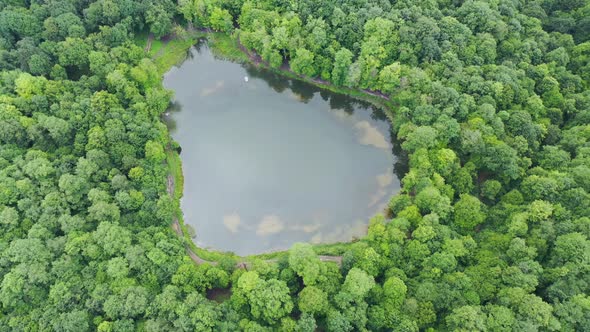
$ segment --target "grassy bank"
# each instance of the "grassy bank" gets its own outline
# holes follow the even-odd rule
[[[183,215],[180,205],[180,201],[183,195],[184,181],[182,168],[182,164],[179,153],[172,148],[168,148],[166,152],[167,158],[167,162],[170,174],[174,180],[174,187],[173,196],[175,207],[175,213],[182,231],[184,244],[202,259],[210,261],[219,261],[227,257],[238,258],[237,256],[231,253],[225,253],[209,250],[196,246],[191,237],[187,227],[184,222]],[[152,49],[147,53],[152,59],[158,68],[158,72],[161,76],[168,71],[174,66],[179,64],[186,58],[188,50],[201,38],[205,37],[209,37],[209,34],[199,31],[188,32],[181,38],[173,38],[165,42],[157,40],[152,40]],[[137,45],[144,47],[147,45],[147,34],[136,36],[135,41]],[[196,232],[198,236],[198,228]]]
[[[241,51],[232,37],[224,33],[216,32],[208,32],[195,30],[193,31],[185,31],[179,36],[171,37],[164,41],[160,39],[154,38],[151,41],[151,47],[146,53],[154,62],[158,68],[158,72],[161,76],[168,71],[174,66],[180,64],[186,57],[190,48],[197,43],[200,38],[206,38],[213,52],[217,57],[236,62],[244,63],[248,61],[248,56]],[[145,49],[148,43],[149,35],[146,33],[139,33],[134,38],[135,44]]]
[[[173,38],[166,42],[161,46],[159,47],[157,52],[150,51],[151,56],[158,69],[158,73],[162,75],[168,71],[174,66],[186,59],[190,47],[194,45],[204,34],[197,32],[188,33],[180,38]]]
[[[179,153],[169,147],[166,152],[169,171],[174,180],[174,186],[173,197],[175,206],[175,215],[179,222],[180,227],[182,231],[184,244],[188,246],[191,250],[204,260],[213,261],[218,261],[225,257],[232,257],[236,258],[238,257],[231,253],[225,253],[207,250],[196,246],[191,237],[186,225],[184,223],[182,210],[180,206],[180,200],[183,195],[183,189],[184,179],[182,169],[182,165]]]
[[[319,255],[330,256],[340,256],[344,254],[350,247],[351,243],[355,243],[354,242],[343,242],[323,244],[313,244],[314,251]],[[251,258],[252,259],[275,260],[279,260],[284,257],[288,256],[288,251],[274,251],[276,252],[271,252],[254,255],[252,255],[245,257],[247,259]]]
[[[158,69],[158,73],[162,75],[168,71],[171,67],[182,62],[186,58],[188,49],[196,43],[197,38],[186,38],[188,39],[182,40],[174,39],[163,45],[158,53],[154,55],[153,59]]]
[[[175,151],[171,149],[167,149],[166,153],[167,155],[167,161],[170,173],[174,179],[174,188],[173,197],[175,201],[179,201],[183,194],[183,188],[184,180],[181,161],[179,154]]]
[[[236,40],[231,36],[227,34],[223,33],[214,32],[207,35],[209,45],[214,55],[220,58],[235,62],[242,63],[246,63],[250,61],[249,56],[242,51],[239,47]]]

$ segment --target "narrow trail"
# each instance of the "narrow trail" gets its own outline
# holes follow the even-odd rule
[[[154,37],[153,33],[149,33],[146,44],[144,51],[147,53],[151,50],[152,42],[154,38]]]
[[[261,63],[265,63],[267,65],[258,54],[254,52],[250,52],[241,42],[239,36],[238,36],[236,41],[238,46],[241,51],[249,57],[251,63],[252,63],[258,67]]]
[[[219,263],[215,261],[209,261],[204,259],[199,256],[185,243],[185,249],[190,258],[198,265],[204,264],[206,263],[215,266]],[[337,256],[319,255],[318,257],[320,261],[325,262],[334,262],[340,266],[342,262],[342,256]],[[172,223],[171,227],[180,238],[184,238],[184,234],[180,225],[178,218],[175,216]],[[174,196],[174,189],[175,187],[174,178],[170,173],[167,178],[167,190],[168,194],[172,197]],[[248,270],[251,265],[247,260],[241,259],[236,262],[236,268],[242,268]],[[264,261],[267,263],[276,263],[278,259],[269,259]]]

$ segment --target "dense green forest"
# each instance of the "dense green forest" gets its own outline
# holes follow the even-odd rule
[[[289,0],[5,0],[0,2],[0,331],[316,331],[439,331],[590,331],[590,2],[586,0],[423,0]],[[181,32],[181,28],[218,30],[229,34],[273,68],[282,68],[341,87],[377,92],[391,99],[392,127],[410,161],[401,192],[390,200],[389,215],[372,218],[366,238],[348,245],[341,264],[320,261],[311,245],[297,244],[274,264],[255,260],[248,271],[237,268],[229,255],[216,266],[194,264],[170,226],[179,204],[166,191],[168,132],[159,117],[168,107],[173,94],[162,87],[159,69],[134,42],[136,35],[150,33],[156,38]],[[219,302],[206,299],[207,290],[231,287],[231,298]]]

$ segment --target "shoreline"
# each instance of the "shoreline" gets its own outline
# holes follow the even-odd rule
[[[269,66],[256,54],[249,51],[239,42],[239,38],[222,33],[201,31],[196,30],[188,33],[192,35],[185,39],[180,41],[182,46],[182,57],[178,56],[179,52],[173,48],[173,52],[166,51],[167,44],[179,39],[173,37],[151,59],[155,61],[166,54],[169,58],[176,59],[175,64],[165,60],[166,69],[159,64],[159,74],[163,75],[173,67],[184,60],[187,51],[201,39],[206,39],[214,55],[229,61],[240,63],[247,63],[256,67],[265,69],[289,79],[295,79],[332,92],[344,95],[367,102],[383,111],[389,120],[393,122],[393,101],[386,96],[377,92],[342,87],[338,87],[324,80],[305,77],[293,73],[288,66],[284,68],[273,68]],[[248,269],[251,260],[262,260],[268,263],[276,263],[279,259],[288,255],[288,249],[244,256],[239,256],[232,252],[226,252],[198,247],[191,238],[184,222],[180,202],[183,192],[183,176],[180,155],[173,147],[175,143],[169,134],[169,143],[166,149],[166,160],[169,170],[167,178],[167,190],[174,200],[175,216],[170,226],[176,235],[181,238],[189,257],[197,264],[209,263],[216,266],[221,259],[234,259],[236,267]],[[312,245],[320,260],[326,262],[334,262],[340,266],[342,261],[342,255],[352,243],[357,242],[361,239],[352,239],[351,241]],[[190,45],[187,41],[191,41]]]

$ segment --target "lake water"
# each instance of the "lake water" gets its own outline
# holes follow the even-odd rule
[[[165,74],[164,85],[175,92],[174,107],[166,118],[173,138],[180,143],[184,177],[184,196],[181,202],[185,222],[194,227],[197,235],[194,241],[202,247],[245,255],[289,248],[295,242],[326,243],[349,240],[365,235],[369,218],[383,211],[389,198],[400,189],[397,174],[403,166],[397,163],[390,137],[390,126],[384,115],[369,105],[341,95],[329,92],[299,81],[286,79],[269,71],[214,58],[204,43],[192,48],[186,62]]]

